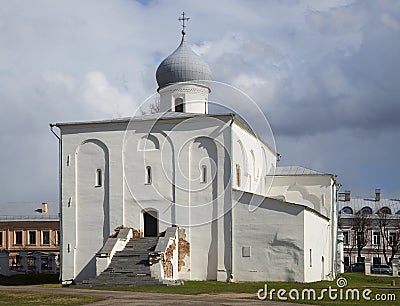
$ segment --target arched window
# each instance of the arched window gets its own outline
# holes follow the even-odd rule
[[[347,214],[353,214],[353,209],[350,207],[347,206],[345,207],[341,210],[342,213]]]
[[[240,187],[241,185],[241,171],[240,164],[236,164],[236,172],[237,186]]]
[[[150,166],[146,166],[146,184],[152,184],[152,170]]]
[[[201,168],[201,178],[200,182],[202,183],[206,183],[207,179],[207,168],[204,164]]]
[[[370,207],[366,206],[362,208],[359,212],[359,213],[364,214],[372,214],[372,209]]]
[[[175,101],[175,112],[184,112],[183,103],[183,99],[181,98],[176,98]]]
[[[95,183],[95,187],[101,187],[102,185],[102,170],[100,169],[96,169]]]
[[[251,149],[250,153],[251,157],[251,165],[252,169],[251,174],[254,180],[256,180],[256,171],[255,156],[253,151]]]
[[[387,207],[382,207],[379,211],[379,213],[384,214],[391,214],[391,209]]]

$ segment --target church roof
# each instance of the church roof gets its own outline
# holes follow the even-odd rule
[[[311,207],[300,203],[286,201],[285,199],[277,197],[274,197],[257,194],[247,191],[240,190],[235,188],[232,188],[233,194],[239,198],[243,195],[246,194],[252,196],[250,197],[256,199],[257,197],[262,198],[269,199],[285,205],[289,205],[301,207],[305,210],[309,211],[325,219],[329,220],[329,217],[320,212],[314,208]],[[261,203],[261,200],[260,202],[257,203]]]
[[[57,126],[77,125],[88,124],[97,124],[118,123],[126,123],[132,121],[146,121],[159,120],[178,119],[182,119],[198,117],[209,117],[230,116],[234,115],[230,113],[224,114],[213,114],[195,113],[173,112],[165,112],[163,113],[159,113],[147,114],[138,116],[118,118],[112,119],[101,120],[89,121],[76,122],[56,123],[50,125]]]
[[[59,221],[59,207],[58,202],[47,202],[47,213],[42,213],[42,204],[38,202],[15,202],[11,203],[0,203],[0,221]]]
[[[156,77],[159,88],[162,88],[168,85],[181,82],[196,81],[194,80],[203,81],[207,81],[211,80],[211,71],[207,63],[202,60],[200,56],[193,51],[185,40],[183,36],[180,44],[176,50],[161,62],[156,72]]]
[[[327,175],[331,176],[332,174],[321,172],[304,167],[300,166],[280,166],[275,168],[275,175],[280,176],[290,176],[297,175],[301,176],[310,175]]]

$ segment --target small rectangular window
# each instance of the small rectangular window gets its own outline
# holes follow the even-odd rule
[[[181,98],[176,98],[175,101],[175,112],[184,112],[183,105],[183,99]]]
[[[14,244],[17,245],[22,245],[22,231],[15,231],[14,236]]]
[[[43,231],[42,232],[42,245],[49,245],[50,243],[50,232],[49,230],[45,230]]]
[[[152,184],[152,171],[150,166],[147,166],[146,169],[146,181],[145,179],[146,184]]]
[[[344,245],[348,245],[349,243],[349,233],[350,232],[347,231],[343,232],[343,241]]]
[[[372,237],[372,241],[373,245],[380,245],[380,232],[378,231],[374,231]]]
[[[398,242],[397,236],[396,232],[390,232],[389,235],[388,240],[390,241],[388,241],[390,246],[393,246],[397,244]]]
[[[242,249],[242,257],[250,257],[251,255],[251,250],[250,246],[243,246]]]
[[[29,231],[28,234],[28,244],[31,245],[36,245],[36,231]]]
[[[207,168],[206,166],[202,166],[201,177],[201,183],[206,183],[207,179]]]
[[[310,267],[312,267],[312,249],[309,249],[309,257]]]
[[[101,187],[102,185],[102,171],[101,169],[97,169],[96,172],[96,185],[94,186],[98,187]]]
[[[240,187],[241,185],[241,179],[240,174],[241,176],[240,165],[238,164],[236,164],[236,170],[237,186]]]

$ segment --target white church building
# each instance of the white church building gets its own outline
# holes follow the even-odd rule
[[[63,282],[77,282],[96,277],[109,267],[114,255],[125,248],[131,237],[158,237],[156,249],[150,254],[152,276],[165,279],[234,281],[289,281],[308,282],[333,279],[336,273],[337,205],[335,176],[298,166],[276,166],[279,154],[256,134],[240,117],[234,114],[209,114],[208,98],[210,91],[207,81],[212,79],[210,68],[190,47],[183,32],[182,40],[178,48],[161,63],[156,72],[161,112],[136,117],[97,121],[50,124],[59,129],[60,159],[61,261],[61,278]]]

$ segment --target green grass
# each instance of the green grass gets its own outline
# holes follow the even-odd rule
[[[38,293],[26,292],[4,291],[0,291],[0,305],[5,305],[10,306],[17,305],[15,306],[34,305],[83,305],[88,303],[92,303],[98,301],[103,300],[103,298],[92,297],[88,296],[78,296],[64,295],[52,294]]]
[[[336,282],[323,281],[312,283],[274,282],[256,282],[234,283],[229,283],[209,281],[186,281],[184,286],[173,286],[135,287],[110,287],[92,288],[103,290],[117,290],[143,292],[169,293],[193,295],[200,294],[237,293],[247,293],[252,294],[255,299],[257,298],[257,291],[262,288],[267,283],[269,292],[272,289],[284,289],[288,292],[292,289],[296,289],[301,293],[301,289],[315,289],[318,297],[320,293],[320,290],[328,287],[337,288]],[[359,301],[352,301],[340,300],[332,301],[328,299],[327,293],[323,301],[319,300],[315,301],[311,300],[297,301],[288,300],[285,302],[291,302],[322,305],[381,305],[385,306],[394,305],[399,305],[400,297],[400,278],[385,277],[367,276],[360,273],[347,273],[342,276],[346,278],[348,284],[344,289],[350,288],[359,290],[361,294],[364,289],[372,289],[370,296],[372,301],[366,301],[361,298]],[[396,293],[396,301],[381,301],[377,302],[372,300],[377,294],[387,294],[390,293]],[[391,286],[392,278],[396,281],[396,286]],[[273,301],[278,301],[275,293]]]
[[[287,293],[292,289],[297,289],[301,295],[301,290],[306,289],[315,289],[318,297],[321,289],[330,287],[337,289],[336,281],[331,282],[325,281],[303,284],[305,283],[281,282],[259,282],[229,283],[209,281],[186,281],[184,286],[125,287],[101,287],[92,289],[109,290],[134,291],[139,292],[169,293],[190,295],[205,294],[220,294],[225,293],[228,298],[230,293],[248,293],[250,298],[257,299],[257,291],[268,284],[268,291],[281,289],[285,289]],[[346,278],[348,283],[344,290],[350,288],[357,289],[361,292],[365,289],[373,290],[370,297],[373,298],[378,294],[390,294],[394,293],[396,296],[396,301],[367,301],[362,299],[358,301],[350,301],[342,300],[330,301],[326,293],[324,300],[319,300],[315,301],[311,300],[286,300],[290,302],[320,305],[353,305],[358,306],[371,305],[378,306],[400,305],[400,278],[386,277],[366,276],[360,273],[347,273],[342,276]],[[103,299],[89,296],[75,296],[55,294],[21,292],[17,292],[6,290],[0,292],[0,305],[80,305],[97,301]],[[56,288],[60,288],[61,286],[58,281],[58,275],[42,274],[29,274],[25,275],[16,275],[8,277],[0,276],[0,285],[39,285],[43,287]],[[273,300],[278,302],[278,299],[275,292]],[[390,285],[393,279],[395,282],[395,286]],[[268,303],[269,298],[264,302]]]

